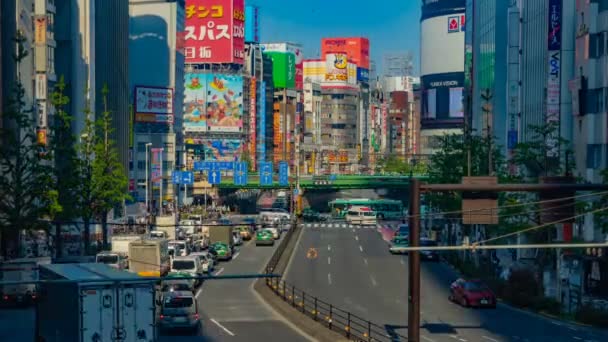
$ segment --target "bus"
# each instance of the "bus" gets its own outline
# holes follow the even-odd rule
[[[337,199],[328,203],[330,209],[333,217],[342,218],[346,216],[348,209],[354,206],[363,206],[371,208],[376,214],[378,219],[399,220],[403,218],[405,214],[403,204],[400,200],[378,199]]]

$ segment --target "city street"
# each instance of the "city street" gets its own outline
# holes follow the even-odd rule
[[[286,280],[310,294],[361,317],[385,327],[388,332],[394,331],[407,337],[407,291],[408,261],[407,256],[390,255],[388,245],[377,227],[362,227],[350,228],[341,224],[314,228],[314,224],[305,228],[286,274]],[[450,283],[457,278],[457,274],[445,263],[423,262],[421,269],[422,308],[421,313],[422,339],[429,342],[464,341],[604,341],[608,340],[608,332],[566,323],[518,310],[502,304],[496,309],[477,309],[463,308],[447,300]],[[319,251],[316,259],[307,259],[306,254],[311,247]]]
[[[291,341],[296,342],[308,340],[272,311],[262,300],[253,289],[254,280],[210,280],[202,285],[197,292],[197,296],[203,324],[202,336],[187,336],[179,334],[161,335],[159,341]],[[263,272],[263,269],[279,242],[277,240],[274,247],[256,247],[252,240],[245,243],[235,255],[232,261],[219,263],[216,268],[214,274],[234,274]]]

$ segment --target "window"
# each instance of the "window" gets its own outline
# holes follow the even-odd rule
[[[601,102],[603,102],[602,99],[603,95],[603,91],[600,87],[600,89],[589,89],[586,93],[585,103],[586,113],[583,114],[594,113],[598,113],[600,109]]]
[[[137,161],[137,166],[138,170],[145,170],[145,161]]]
[[[592,58],[598,58],[603,55],[604,55],[604,49],[605,45],[603,32],[599,32],[601,33],[590,34],[589,43],[588,48],[589,46],[589,57]]]
[[[164,143],[164,152],[169,153],[174,153],[174,144],[172,143]]]
[[[599,167],[601,163],[601,155],[602,145],[600,144],[588,144],[587,146],[587,150],[586,167],[589,168],[594,169]]]
[[[146,143],[144,142],[138,142],[137,145],[137,152],[144,152],[145,154],[146,150]]]

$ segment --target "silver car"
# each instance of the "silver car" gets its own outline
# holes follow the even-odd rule
[[[197,302],[196,298],[191,291],[175,291],[173,292],[168,292],[162,299],[158,325],[161,331],[174,330],[189,330],[197,334],[200,329],[201,325]]]

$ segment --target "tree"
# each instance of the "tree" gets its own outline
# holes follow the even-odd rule
[[[93,114],[90,109],[90,105],[88,101],[84,110],[85,120],[85,125],[80,134],[80,138],[77,147],[79,157],[77,165],[78,170],[79,182],[78,191],[76,196],[80,215],[83,221],[84,229],[84,243],[85,251],[88,253],[90,249],[90,223],[95,213],[95,205],[96,201],[93,190],[93,162],[95,157],[94,153],[95,139],[95,124],[92,119]]]
[[[0,229],[2,236],[0,249],[4,257],[9,257],[10,248],[15,253],[19,252],[19,230],[48,229],[48,225],[40,219],[51,217],[62,210],[57,201],[57,192],[51,188],[53,178],[48,166],[50,162],[49,157],[43,146],[43,139],[38,140],[35,124],[35,118],[34,111],[26,105],[25,92],[19,71],[13,92],[6,109],[2,113],[8,124],[0,129],[0,137],[2,141],[0,148],[0,207]],[[18,34],[16,39],[17,51],[15,56],[16,70],[20,70],[20,63],[28,55],[24,47],[25,38]]]
[[[250,149],[246,146],[244,146],[240,156],[240,161],[242,162],[246,162],[248,166],[248,170],[251,171],[255,170],[254,169],[254,161],[253,163],[249,150]]]
[[[130,198],[127,192],[128,181],[123,167],[118,158],[118,153],[114,141],[109,137],[113,131],[111,125],[112,121],[110,112],[107,106],[108,89],[106,84],[102,90],[104,109],[99,120],[96,123],[96,131],[93,150],[95,157],[92,164],[92,179],[91,194],[94,199],[93,208],[93,212],[101,219],[103,240],[103,246],[107,246],[107,218],[108,214],[112,208]]]

